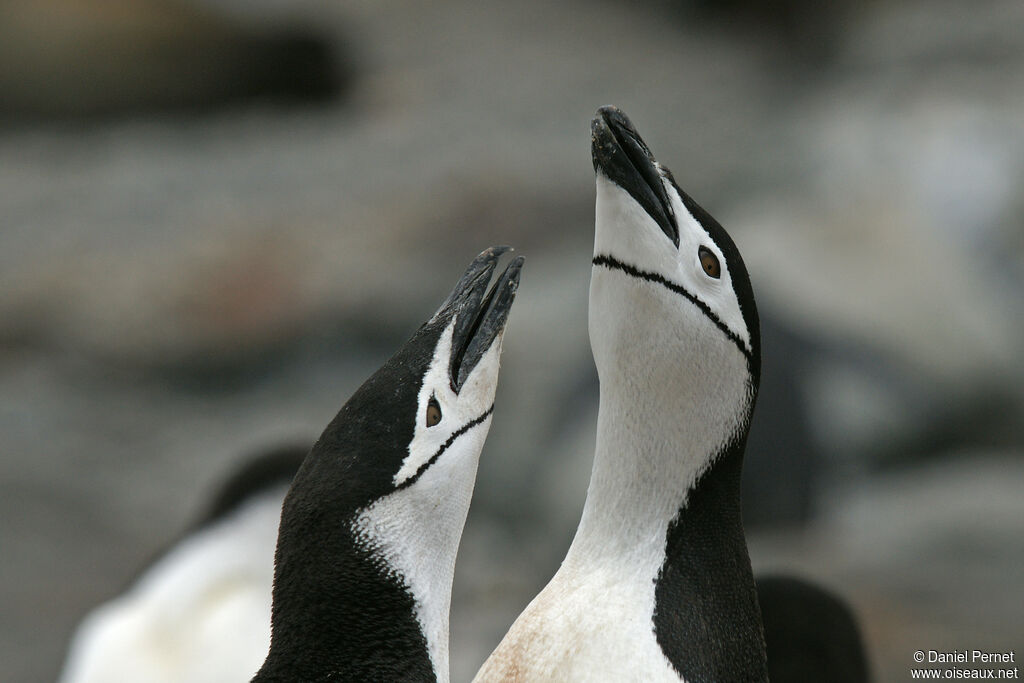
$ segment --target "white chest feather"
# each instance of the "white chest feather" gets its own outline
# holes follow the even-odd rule
[[[640,577],[640,570],[631,579],[623,575],[625,567],[600,569],[591,568],[583,574],[565,564],[556,576],[519,617],[499,647],[490,657],[475,679],[480,682],[503,681],[681,681],[680,677],[662,653],[656,641],[651,616],[654,604],[654,581]]]
[[[65,683],[108,683],[112,681],[145,681],[149,683],[225,683],[249,681],[262,663],[270,643],[270,613],[275,544],[285,487],[257,496],[228,517],[186,540],[147,571],[127,593],[93,611],[77,630],[60,682]]]

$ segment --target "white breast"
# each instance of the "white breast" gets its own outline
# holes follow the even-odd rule
[[[144,681],[148,683],[242,683],[250,680],[265,659],[270,644],[270,616],[275,544],[285,486],[257,496],[222,521],[193,535],[150,568],[128,592],[93,611],[83,622],[74,637],[60,683],[109,683],[113,681]]]
[[[610,565],[602,569],[577,573],[568,561],[515,622],[508,634],[477,675],[474,681],[669,681],[678,683],[681,679],[657,644],[652,617],[655,586],[651,572],[656,572],[661,560],[652,557],[646,566]]]

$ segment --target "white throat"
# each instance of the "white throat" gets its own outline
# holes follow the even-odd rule
[[[662,319],[638,334],[627,318],[603,319],[602,314],[650,317],[643,300],[645,295],[660,296],[651,289],[620,307],[606,300],[598,307],[591,304],[591,337],[601,385],[595,460],[582,518],[569,552],[555,576],[520,616],[474,680],[618,680],[677,681],[681,678],[662,650],[655,633],[656,580],[665,561],[668,530],[695,483],[739,426],[749,400],[746,359],[735,344],[722,337],[709,344],[705,334],[722,334],[717,328],[688,324],[678,327]],[[622,292],[625,273],[594,271],[592,297],[607,285]]]
[[[565,563],[568,567],[622,562],[622,569],[637,581],[652,581],[664,560],[667,527],[684,504],[692,487],[741,426],[751,397],[746,359],[733,343],[708,336],[722,334],[710,322],[693,324],[703,314],[680,296],[671,306],[692,308],[693,315],[645,325],[640,318],[658,314],[668,293],[656,283],[637,281],[623,286],[628,274],[595,268],[591,293],[591,339],[600,379],[600,401],[594,465],[581,522]],[[621,296],[621,292],[633,288],[633,296]],[[601,305],[594,305],[594,297],[601,297]]]
[[[408,588],[415,601],[417,619],[427,642],[429,655],[439,683],[447,683],[449,679],[449,611],[455,561],[474,487],[479,455],[491,421],[489,416],[459,437],[461,448],[452,448],[424,472],[414,485],[397,491],[375,502],[358,515],[356,525],[362,539],[386,560],[387,564]]]

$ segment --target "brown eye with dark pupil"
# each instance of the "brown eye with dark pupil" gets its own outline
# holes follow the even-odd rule
[[[428,428],[434,426],[440,422],[442,417],[441,409],[437,401],[434,397],[430,398],[426,411],[426,424]]]
[[[716,279],[720,278],[720,265],[717,257],[707,248],[702,246],[698,252],[699,258],[704,271],[709,276]]]

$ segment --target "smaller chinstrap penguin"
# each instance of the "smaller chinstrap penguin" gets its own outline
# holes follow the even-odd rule
[[[514,258],[488,292],[487,287],[504,247],[492,247],[476,258],[443,305],[390,360],[356,391],[323,432],[296,475],[283,506],[275,562],[271,644],[265,662],[252,681],[449,681],[448,619],[455,558],[473,490],[479,457],[491,422],[503,332],[518,285],[523,258]]]
[[[595,240],[589,309],[589,333],[601,385],[595,457],[584,512],[568,554],[554,577],[522,613],[479,672],[476,681],[672,681],[733,683],[767,680],[760,612],[740,515],[740,477],[742,456],[759,383],[760,357],[759,326],[751,285],[739,251],[722,226],[677,186],[670,172],[658,163],[627,117],[615,107],[601,107],[592,123],[592,150],[597,186]]]
[[[147,683],[239,683],[247,681],[265,658],[270,638],[270,611],[274,548],[282,500],[310,445],[306,443],[272,448],[252,456],[222,484],[202,517],[144,568],[123,593],[92,610],[80,623],[71,641],[59,683],[109,683],[113,681],[143,681]]]

